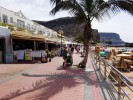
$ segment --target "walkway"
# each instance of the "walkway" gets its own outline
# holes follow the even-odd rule
[[[80,58],[80,54],[74,54],[74,63],[72,67],[65,70],[61,67],[63,61],[61,57],[56,57],[52,59],[52,62],[38,64],[40,63],[32,64],[1,64],[0,67],[0,100],[108,100],[106,99],[111,100],[107,93],[104,94],[104,93],[106,89],[101,90],[101,82],[103,85],[103,82],[97,78],[97,72],[95,73],[93,65],[90,58],[89,57],[88,62],[86,70],[82,69],[77,69],[76,65],[84,58]],[[105,87],[105,82],[104,84],[104,89]]]

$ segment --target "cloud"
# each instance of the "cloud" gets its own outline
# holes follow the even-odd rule
[[[51,4],[50,6],[50,1],[48,0],[2,0],[4,1],[0,2],[0,5],[3,7],[16,12],[20,10],[21,10],[24,15],[28,18],[32,20],[43,20],[47,21],[52,19],[68,16],[70,16],[67,12],[63,11],[64,12],[60,12],[60,14],[58,13],[54,16],[50,16],[50,14],[49,14],[52,8]]]

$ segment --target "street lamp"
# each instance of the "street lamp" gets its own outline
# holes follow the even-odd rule
[[[63,31],[61,27],[60,28],[59,33],[61,36],[61,47],[60,45],[61,49],[61,57],[62,55],[62,36],[64,32]]]

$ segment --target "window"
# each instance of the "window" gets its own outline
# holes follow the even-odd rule
[[[33,25],[31,25],[31,29],[33,30]]]
[[[18,19],[17,20],[17,26],[21,28],[24,28],[25,23],[23,23],[25,22]]]
[[[7,15],[4,15],[3,13],[3,23],[8,23],[8,19]]]
[[[10,23],[13,23],[13,19],[14,18],[10,17]]]
[[[27,29],[30,30],[30,24],[27,24]]]

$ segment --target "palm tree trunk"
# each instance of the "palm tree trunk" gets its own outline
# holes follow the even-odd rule
[[[85,69],[88,58],[89,50],[89,41],[90,41],[92,37],[92,32],[91,23],[89,20],[88,23],[85,25],[84,30],[84,42],[83,42],[85,50],[85,55],[83,59],[79,64],[79,67],[84,67]]]

